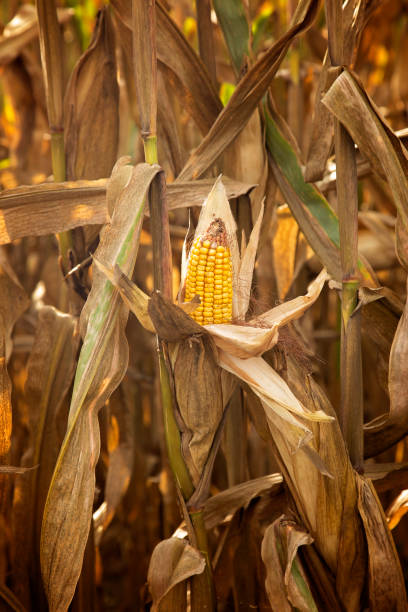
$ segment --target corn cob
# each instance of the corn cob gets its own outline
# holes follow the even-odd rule
[[[211,223],[205,235],[197,237],[193,243],[189,256],[185,288],[185,300],[190,301],[195,295],[199,295],[201,304],[190,316],[202,325],[210,324],[229,323],[232,317],[232,270],[231,257],[226,230],[223,221],[218,218]]]

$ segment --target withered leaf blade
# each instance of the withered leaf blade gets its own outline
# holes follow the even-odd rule
[[[270,84],[292,40],[311,25],[316,15],[318,2],[311,0],[302,0],[299,4],[294,17],[293,24],[283,36],[273,44],[271,48],[260,58],[241,80],[228,103],[224,108],[197,149],[193,152],[177,180],[189,180],[200,177],[217,159],[244,127]]]
[[[178,584],[186,580],[191,576],[201,574],[205,568],[205,562],[204,557],[184,540],[173,537],[159,543],[155,548],[152,554],[149,566],[148,575],[148,583],[153,599],[153,610],[157,612],[160,608],[160,603],[169,591]]]
[[[383,451],[391,446],[406,435],[408,424],[408,414],[407,407],[408,401],[407,388],[408,382],[407,378],[408,348],[408,302],[407,300],[393,340],[389,360],[388,385],[390,400],[390,406],[389,413],[378,417],[364,426],[364,439],[366,456],[373,456]]]
[[[100,443],[98,419],[98,411],[120,382],[125,373],[128,361],[128,347],[125,332],[128,311],[119,294],[101,272],[94,270],[93,286],[81,315],[82,333],[84,340],[76,372],[66,434],[57,462],[45,505],[41,537],[40,559],[44,585],[51,611],[66,610],[74,594],[76,584],[81,570],[83,556],[91,522],[95,483],[94,469],[99,455]],[[131,180],[121,194],[116,205],[111,224],[104,227],[96,254],[109,268],[119,263],[127,274],[131,274],[136,260],[144,209],[150,183],[161,167],[140,164],[134,168]]]
[[[133,52],[134,73],[140,118],[141,133],[144,138],[149,135],[156,136],[157,96],[157,76],[156,43],[155,2],[150,3],[143,0],[132,0],[131,4],[132,8]]]
[[[356,475],[359,496],[358,501],[359,512],[364,526],[368,549],[369,590],[370,610],[386,610],[405,611],[407,607],[406,594],[403,577],[396,549],[378,498],[371,482]]]
[[[22,461],[23,466],[38,465],[38,469],[27,478],[18,480],[15,487],[13,532],[15,552],[13,567],[13,584],[16,592],[23,601],[27,593],[26,587],[30,580],[41,581],[38,554],[43,510],[53,471],[66,426],[68,411],[67,395],[73,380],[79,343],[79,335],[77,331],[77,320],[72,316],[61,312],[50,306],[41,306],[38,312],[38,319],[33,346],[27,363],[27,379],[24,390],[25,400],[28,407],[30,440]]]
[[[283,515],[267,528],[262,543],[261,555],[267,571],[266,588],[272,608],[284,612],[291,612],[292,606],[304,612],[314,612],[318,610],[301,563],[297,555],[298,547],[310,544],[314,541],[309,534],[292,520]]]
[[[88,48],[78,61],[69,81],[65,98],[65,142],[68,179],[96,179],[109,176],[117,157],[119,126],[118,108],[119,100],[119,91],[117,82],[113,28],[108,7],[104,7],[98,16],[93,37]]]
[[[267,491],[275,490],[278,491],[283,481],[282,474],[276,473],[250,480],[231,487],[211,497],[205,502],[204,513],[204,517],[207,529],[211,529],[224,521],[228,516],[233,514],[240,508],[246,508],[252,500]]]
[[[197,334],[202,335],[206,333],[204,328],[187,315],[182,309],[165,298],[157,291],[153,293],[148,305],[148,312],[158,335],[162,339],[171,342],[176,342]]]
[[[105,223],[112,212],[112,208],[116,195],[115,186],[110,184],[111,195],[106,188],[108,179],[103,178],[94,180],[82,180],[22,186],[0,192],[0,245],[9,243],[13,240],[27,236],[37,236],[51,234],[86,225],[96,225]],[[201,206],[213,184],[212,178],[188,182],[172,183],[167,186],[167,196],[169,209],[176,209],[194,206]],[[254,185],[223,177],[223,181],[229,199],[248,193],[253,189]],[[124,186],[119,179],[119,186]],[[127,157],[123,163],[127,164]],[[148,216],[148,209],[144,212]],[[125,167],[123,173],[127,172]]]
[[[322,101],[343,124],[349,132],[361,151],[371,163],[373,167],[381,176],[385,176],[391,189],[398,212],[400,222],[405,234],[408,230],[408,161],[405,149],[399,140],[378,114],[373,104],[355,76],[350,71],[343,71],[323,98]],[[397,231],[397,249],[398,255],[404,266],[408,268],[408,255],[406,245],[398,243],[399,235]]]

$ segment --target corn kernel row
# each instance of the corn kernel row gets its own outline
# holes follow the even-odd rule
[[[189,301],[196,295],[200,296],[201,304],[191,315],[197,322],[203,325],[214,323],[227,323],[231,321],[232,315],[232,271],[230,250],[226,244],[226,238],[222,234],[217,236],[199,237],[193,243],[189,258],[185,289],[185,300]]]

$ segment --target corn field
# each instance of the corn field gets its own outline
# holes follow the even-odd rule
[[[3,0],[0,6],[0,606],[2,612],[96,612],[236,610],[386,612],[407,610],[408,548],[408,314],[406,283],[408,264],[408,6],[404,0],[174,0]]]

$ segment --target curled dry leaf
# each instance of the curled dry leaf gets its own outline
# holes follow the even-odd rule
[[[313,540],[309,534],[292,520],[283,515],[266,529],[262,544],[261,555],[267,571],[266,582],[266,589],[272,609],[284,612],[290,612],[293,607],[304,612],[317,612],[317,607],[310,589],[306,575],[301,562],[297,555],[298,547],[311,544]]]
[[[178,584],[195,575],[201,574],[205,568],[205,561],[203,556],[194,548],[185,541],[175,537],[172,537],[159,543],[155,548],[152,554],[149,566],[148,575],[148,583],[153,599],[153,606],[152,610],[156,612],[160,609],[160,604],[165,596]]]
[[[119,91],[117,81],[113,30],[110,13],[107,7],[103,7],[98,16],[93,37],[88,48],[78,61],[73,71],[68,84],[65,99],[65,140],[68,179],[96,179],[110,175],[117,156],[119,125],[118,107],[119,99]],[[103,126],[103,130],[96,127]]]
[[[207,529],[211,529],[221,523],[236,512],[240,508],[246,508],[252,500],[267,491],[274,489],[279,490],[283,480],[282,474],[276,473],[250,480],[229,488],[215,495],[207,500],[204,507],[204,517]]]
[[[95,483],[94,469],[99,455],[100,441],[99,436],[98,411],[125,375],[128,359],[128,347],[125,335],[125,328],[128,312],[118,293],[101,272],[95,269],[92,289],[81,315],[81,326],[84,339],[76,373],[69,415],[67,432],[57,461],[45,506],[41,537],[41,569],[50,609],[54,611],[66,610],[73,596],[80,571],[91,520]],[[109,267],[119,263],[128,274],[132,272],[137,254],[140,232],[148,190],[153,177],[160,171],[160,167],[141,164],[133,169],[132,177],[118,199],[111,223],[103,228],[97,255]]]
[[[407,607],[406,595],[403,576],[394,543],[383,512],[372,483],[368,480],[356,475],[359,495],[358,506],[360,514],[364,527],[368,550],[369,575],[368,592],[371,610],[386,610],[405,611]],[[387,584],[386,590],[383,585]]]

